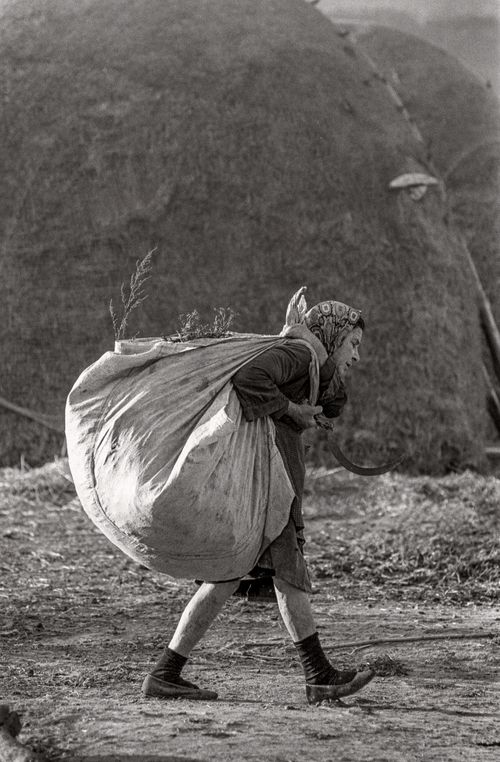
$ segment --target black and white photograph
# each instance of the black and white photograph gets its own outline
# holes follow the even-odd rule
[[[496,762],[500,757],[500,0],[0,0],[0,762]]]

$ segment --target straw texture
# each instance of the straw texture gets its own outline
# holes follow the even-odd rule
[[[3,103],[0,115],[0,246],[4,293],[0,304],[1,394],[12,401],[50,413],[60,409],[77,374],[114,344],[107,306],[140,257],[157,246],[149,298],[134,317],[131,334],[154,335],[174,332],[178,314],[228,304],[239,314],[234,330],[267,333],[280,332],[289,298],[303,284],[308,284],[308,304],[334,298],[361,307],[367,326],[360,363],[350,388],[350,402],[337,431],[350,456],[375,463],[405,449],[409,468],[436,472],[481,463],[486,414],[481,368],[480,332],[462,250],[438,185],[420,201],[388,190],[390,180],[407,171],[426,171],[426,151],[369,66],[326,18],[301,0],[149,0],[146,10],[142,0],[12,1],[2,15],[0,57],[3,75]],[[16,463],[23,452],[33,464],[51,456],[62,444],[55,435],[9,413],[0,412],[0,461]],[[328,457],[319,438],[311,451],[317,460]]]

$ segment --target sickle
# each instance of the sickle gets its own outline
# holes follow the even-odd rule
[[[379,475],[387,472],[391,470],[402,463],[404,456],[401,456],[395,460],[382,466],[374,467],[365,467],[354,464],[345,456],[332,436],[328,435],[328,444],[331,451],[340,464],[348,470],[359,475],[368,476]]]

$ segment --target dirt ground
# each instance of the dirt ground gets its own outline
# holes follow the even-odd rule
[[[374,490],[381,489],[380,503],[390,507],[380,519],[396,526],[395,505],[412,503],[408,495],[420,495],[429,511],[433,505],[445,513],[448,492],[455,502],[465,503],[451,482],[377,477],[366,486],[357,479],[338,476],[334,503],[318,490],[307,495],[308,553],[314,578],[313,603],[323,644],[335,664],[373,664],[378,676],[364,691],[337,704],[312,707],[306,703],[301,669],[274,605],[233,597],[186,668],[185,677],[220,692],[218,702],[163,701],[141,697],[141,680],[165,644],[194,585],[190,582],[175,582],[137,566],[113,547],[90,523],[73,494],[71,484],[60,474],[61,463],[31,472],[0,471],[0,701],[21,713],[23,727],[18,740],[52,760],[233,761],[321,762],[498,760],[500,751],[500,640],[484,636],[499,632],[500,610],[491,584],[476,586],[471,595],[460,595],[460,584],[442,586],[419,562],[419,575],[399,577],[378,571],[377,584],[363,582],[375,570],[339,567],[338,549],[347,536],[362,537],[368,521],[373,528],[376,516],[365,509],[368,501],[380,514]],[[461,492],[488,495],[488,506],[500,493],[500,480],[471,476]],[[444,639],[354,647],[367,640],[420,636]]]

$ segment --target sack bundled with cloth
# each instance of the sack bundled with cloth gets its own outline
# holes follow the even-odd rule
[[[282,531],[288,521],[294,492],[275,441],[274,424],[269,416],[246,422],[230,378],[245,364],[273,346],[292,341],[305,343],[310,351],[310,403],[314,405],[318,391],[321,342],[300,322],[302,289],[290,300],[285,326],[280,335],[232,334],[224,338],[204,338],[183,342],[154,338],[120,341],[80,375],[68,396],[66,407],[66,433],[69,463],[78,496],[91,521],[118,547],[142,565],[175,577],[221,580],[243,577],[254,565],[262,552]]]

